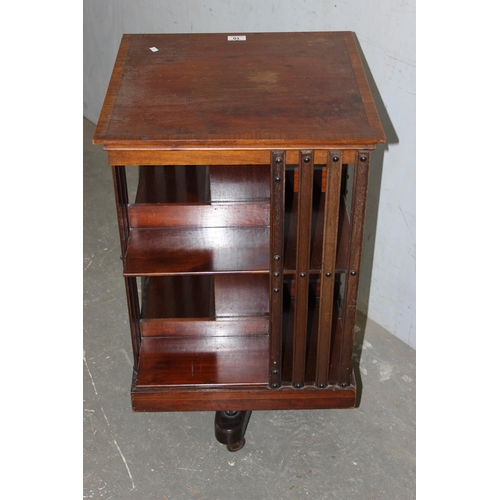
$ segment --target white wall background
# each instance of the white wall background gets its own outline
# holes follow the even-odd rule
[[[415,120],[415,0],[127,0],[83,0],[83,115],[96,124],[107,87],[122,33],[161,33],[224,32],[233,33],[277,31],[354,31],[357,36],[380,115],[389,143],[378,149],[372,163],[359,300],[360,311],[411,346],[416,348],[415,319],[416,315],[415,280],[416,236],[415,179],[416,175]]]

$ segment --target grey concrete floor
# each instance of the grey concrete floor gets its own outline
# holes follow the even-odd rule
[[[91,142],[95,126],[84,118],[84,245],[83,426],[83,498],[183,500],[211,500],[240,498],[247,500],[288,499],[403,500],[415,498],[416,469],[415,450],[415,351],[370,320],[359,318],[356,330],[356,360],[361,395],[358,408],[346,410],[282,411],[254,411],[246,433],[246,446],[238,452],[232,454],[214,438],[214,412],[132,413],[129,394],[132,372],[132,357],[111,174],[105,153]]]

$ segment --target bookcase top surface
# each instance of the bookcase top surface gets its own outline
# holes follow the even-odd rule
[[[372,145],[386,141],[360,57],[355,36],[352,32],[289,33],[187,34],[124,34],[122,39],[94,137],[94,143],[114,147],[211,148],[254,147],[263,148],[355,146]]]

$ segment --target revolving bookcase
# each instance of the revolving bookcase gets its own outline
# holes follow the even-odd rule
[[[355,35],[350,32],[316,32],[312,33],[189,34],[152,34],[123,36],[93,141],[104,146],[113,175],[134,361],[131,397],[134,411],[215,411],[215,437],[232,452],[243,447],[245,430],[252,410],[353,408],[356,400],[356,383],[353,374],[352,357],[362,239],[371,151],[385,139],[358,51]],[[138,190],[130,197],[126,177],[135,169]]]

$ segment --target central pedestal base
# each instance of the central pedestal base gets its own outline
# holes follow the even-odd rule
[[[221,443],[226,445],[228,450],[232,452],[240,450],[245,444],[245,440],[244,436],[252,411],[217,411],[215,417],[215,435],[217,440]]]

